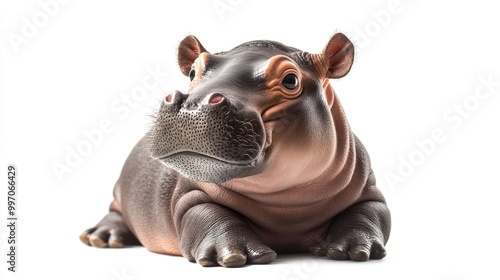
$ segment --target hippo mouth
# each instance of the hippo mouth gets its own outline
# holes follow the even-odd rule
[[[173,159],[180,158],[180,157],[189,158],[197,158],[206,160],[210,161],[219,162],[223,164],[239,166],[244,167],[250,167],[255,166],[257,159],[253,159],[246,161],[234,161],[221,158],[214,156],[201,153],[194,151],[181,151],[183,152],[178,152],[159,158],[158,159],[164,162],[170,162],[172,158]]]
[[[234,162],[221,159],[215,157],[194,152],[179,152],[158,159],[166,166],[177,171],[187,177],[198,181],[211,182],[224,182],[236,177],[243,177],[255,174],[258,170],[259,163],[263,156],[255,160],[247,162]]]
[[[187,177],[198,181],[215,182],[222,182],[237,177],[243,177],[258,172],[260,164],[263,160],[266,143],[266,130],[259,114],[243,107],[238,108],[226,101],[219,103],[215,106],[207,105],[192,109],[175,104],[175,99],[172,103],[162,104],[149,138],[150,148],[153,158],[160,160],[163,164]]]

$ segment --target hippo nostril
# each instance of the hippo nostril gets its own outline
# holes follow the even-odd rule
[[[174,98],[173,99],[173,94],[171,93],[167,95],[165,99],[166,103],[172,103],[172,102]]]
[[[219,103],[223,101],[224,97],[222,95],[218,94],[215,94],[210,97],[209,102],[212,105],[214,105]]]

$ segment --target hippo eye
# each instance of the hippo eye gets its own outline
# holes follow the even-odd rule
[[[292,90],[296,88],[298,84],[298,79],[296,75],[294,74],[289,74],[285,76],[282,81],[282,85],[289,90]]]
[[[189,73],[189,77],[191,81],[195,78],[196,72],[194,68],[192,69],[191,69]]]

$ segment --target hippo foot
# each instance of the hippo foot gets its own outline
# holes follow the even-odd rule
[[[272,262],[278,254],[269,247],[263,244],[260,240],[249,228],[240,216],[228,209],[222,207],[209,204],[195,206],[184,215],[183,232],[181,239],[181,246],[182,254],[189,260],[204,266],[240,267],[246,264],[266,264]]]
[[[138,245],[140,244],[123,220],[121,214],[111,211],[95,226],[84,231],[80,236],[80,240],[84,243],[90,246],[103,248],[107,247],[112,248],[118,248],[123,247],[126,245]]]
[[[335,260],[344,260],[365,261],[369,259],[382,259],[387,255],[384,246],[389,237],[390,225],[390,215],[385,203],[379,202],[365,202],[351,207],[340,214],[332,221],[326,241],[322,241],[310,248],[310,252],[316,256],[326,256]]]
[[[246,264],[266,264],[272,262],[276,257],[276,252],[258,241],[249,242],[245,240],[247,238],[227,237],[220,237],[222,240],[213,242],[208,240],[200,245],[191,259],[191,261],[196,260],[196,262],[203,266],[214,266],[219,265],[225,267],[240,267]]]

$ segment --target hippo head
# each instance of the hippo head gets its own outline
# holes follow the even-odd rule
[[[167,94],[158,111],[149,139],[152,156],[170,168],[191,179],[208,182],[224,182],[232,179],[265,174],[274,176],[285,170],[295,174],[305,171],[312,162],[330,159],[335,147],[335,130],[331,111],[334,94],[329,82],[329,78],[339,78],[349,73],[354,55],[353,45],[345,35],[337,33],[330,40],[321,54],[312,54],[272,41],[253,41],[242,44],[229,51],[212,54],[208,52],[194,36],[187,36],[180,44],[178,50],[178,62],[182,73],[191,80],[187,92],[175,91]]]

